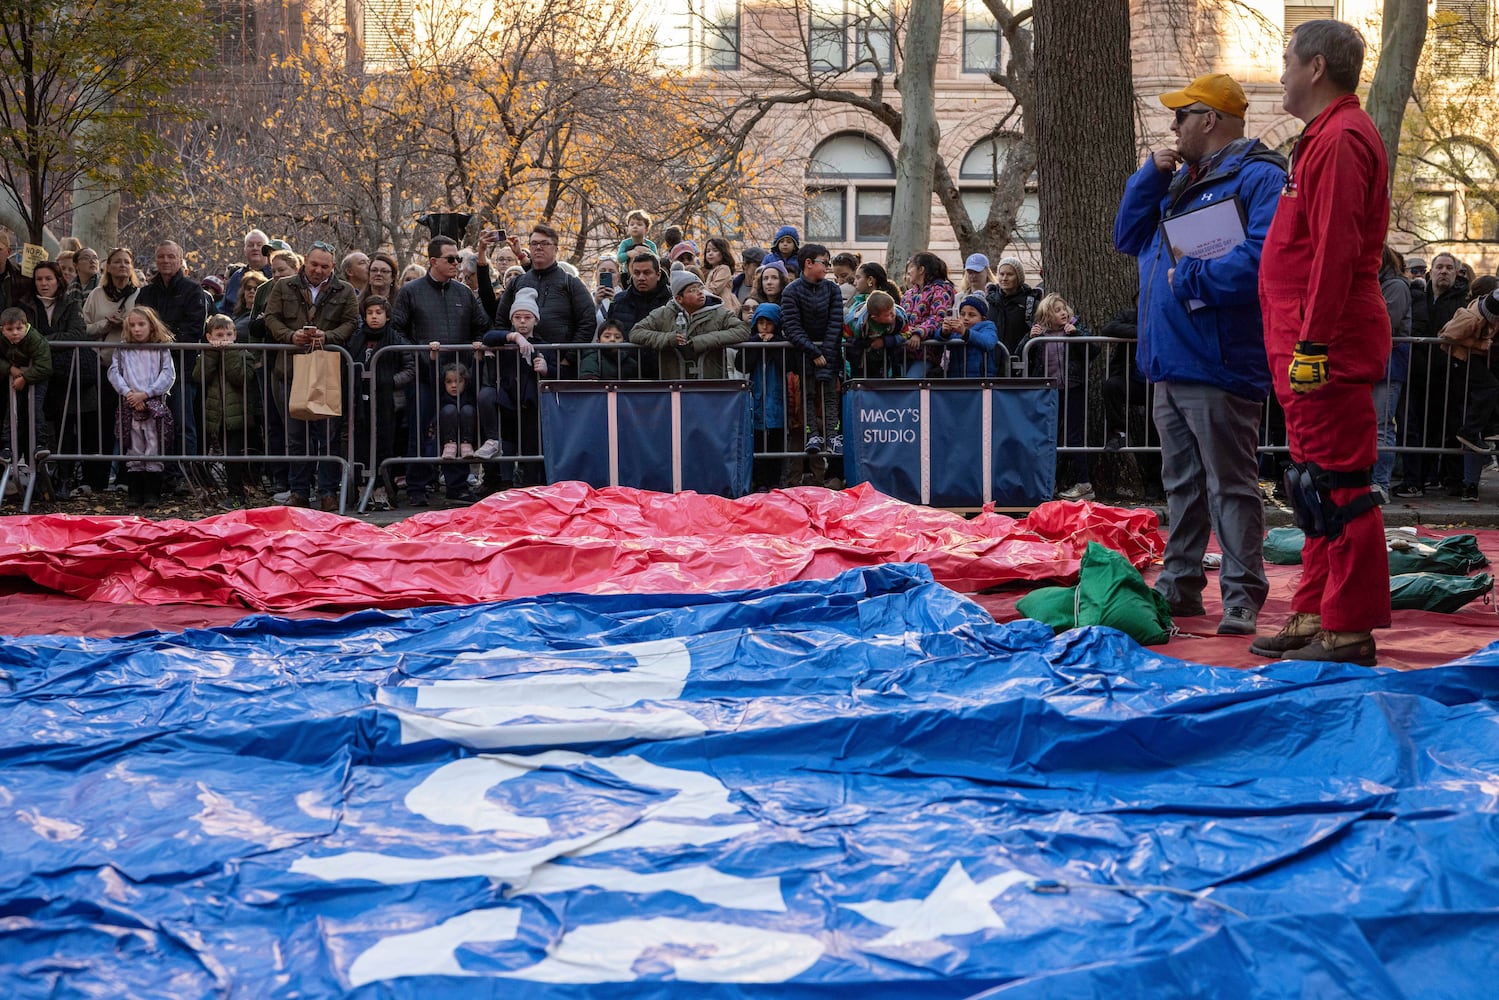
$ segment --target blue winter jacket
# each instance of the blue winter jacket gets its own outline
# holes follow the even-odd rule
[[[743,366],[750,382],[753,405],[754,430],[780,429],[785,426],[786,398],[785,354],[786,346],[781,330],[781,308],[772,302],[759,305],[753,315],[747,342],[761,343],[755,328],[762,317],[770,319],[775,325],[776,335],[764,348],[758,347],[741,350]]]
[[[966,338],[962,332],[943,333],[940,339],[953,342],[954,354],[949,363],[946,375],[951,378],[962,377],[973,378],[1000,375],[995,356],[995,347],[998,342],[998,329],[992,321],[985,319],[974,324],[968,331]]]
[[[1192,181],[1185,165],[1172,176],[1158,170],[1150,158],[1128,181],[1114,227],[1115,248],[1138,257],[1139,285],[1137,365],[1150,382],[1178,382],[1214,385],[1249,400],[1264,400],[1272,387],[1265,351],[1258,288],[1258,269],[1263,244],[1286,180],[1285,159],[1255,139],[1239,139],[1207,159],[1203,175]],[[1160,221],[1235,195],[1246,221],[1247,239],[1224,256],[1210,260],[1186,257],[1176,264],[1161,239]],[[1205,304],[1191,312],[1187,305],[1195,299]],[[1174,281],[1166,276],[1174,266]]]
[[[799,265],[797,261],[797,251],[793,250],[789,257],[782,257],[777,249],[778,242],[784,237],[792,237],[799,249],[800,245],[799,233],[795,227],[788,225],[784,225],[777,229],[771,243],[769,250],[761,263],[762,266],[772,261],[780,261],[787,270],[791,278],[799,277]]]

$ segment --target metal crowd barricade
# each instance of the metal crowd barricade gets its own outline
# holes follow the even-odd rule
[[[13,492],[22,494],[21,509],[29,512],[45,456],[38,453],[37,422],[27,418],[25,434],[21,433],[19,396],[26,395],[29,404],[31,387],[16,391],[7,375],[7,412],[5,416],[4,453],[0,458],[0,504],[10,498]]]
[[[1106,451],[1159,451],[1159,443],[1151,444],[1150,393],[1147,384],[1131,376],[1134,371],[1134,340],[1096,336],[1052,335],[1026,338],[1021,345],[1020,372],[1029,376],[1058,379],[1065,400],[1058,412],[1058,454],[1100,453]],[[1144,407],[1146,432],[1144,443],[1130,443],[1129,417],[1136,407]],[[1102,388],[1097,402],[1090,389],[1095,382],[1113,384]],[[1082,379],[1079,385],[1067,386],[1069,371]],[[1124,441],[1109,448],[1111,436],[1124,434]],[[1102,365],[1103,379],[1097,379],[1095,365]],[[1105,413],[1096,414],[1101,405]],[[1048,350],[1054,345],[1061,351]]]
[[[484,466],[484,490],[544,482],[544,456],[534,357],[547,359],[549,379],[597,377],[616,381],[657,377],[658,352],[631,344],[538,344],[531,363],[512,346],[477,350],[473,345],[444,346],[435,358],[427,344],[382,346],[357,363],[339,348],[345,388],[343,431],[328,455],[307,455],[309,441],[287,442],[282,408],[291,375],[275,371],[275,358],[302,350],[289,345],[236,343],[230,348],[255,354],[258,382],[246,405],[261,411],[240,455],[225,455],[199,438],[199,446],[162,452],[161,461],[178,464],[196,490],[217,490],[224,466],[237,463],[261,471],[273,490],[282,486],[291,464],[327,461],[337,465],[339,510],[347,509],[349,487],[362,485],[357,507],[368,510],[376,486],[393,487],[398,474],[416,469],[417,486],[436,493],[438,477],[461,499],[479,488],[468,467]],[[1119,451],[1158,462],[1160,446],[1154,435],[1150,388],[1134,369],[1134,340],[1075,336],[1027,338],[1017,358],[996,348],[997,377],[1047,375],[1047,345],[1058,344],[1085,357],[1082,384],[1064,392],[1076,394],[1059,412],[1058,453],[1064,456]],[[806,404],[819,405],[817,372],[805,353],[786,342],[749,340],[726,349],[727,377],[747,379],[755,393],[756,488],[797,482],[801,469],[820,477],[832,455],[805,451],[811,419]],[[72,463],[102,463],[104,470],[126,460],[114,443],[113,413],[119,397],[106,378],[111,351],[165,348],[189,377],[198,356],[218,349],[205,344],[134,345],[60,341],[52,344],[59,363],[48,402],[48,412],[58,412],[46,462],[68,477]],[[1396,338],[1412,348],[1409,378],[1383,386],[1393,415],[1387,448],[1404,457],[1412,472],[1430,481],[1463,452],[1454,441],[1471,388],[1436,338]],[[920,350],[846,351],[845,375],[850,378],[909,378],[920,361],[924,378],[966,376],[966,344],[956,341],[925,341]],[[44,439],[11,411],[5,432],[10,454],[0,467],[0,487],[27,512],[49,484],[34,458]],[[460,363],[468,376],[472,409],[458,409],[450,437],[476,451],[496,440],[496,455],[443,457],[443,367]],[[1272,395],[1266,406],[1259,451],[1268,462],[1279,460],[1286,450],[1283,420]],[[198,388],[185,392],[181,377],[172,389],[200,432],[206,429],[207,398]],[[86,351],[99,361],[97,375],[87,378]],[[17,410],[17,394],[7,386],[8,411]],[[414,373],[409,382],[392,377],[403,369]]]
[[[409,496],[435,494],[439,475],[450,498],[468,497],[477,487],[466,466],[483,463],[488,474],[506,483],[538,484],[542,482],[539,419],[534,397],[524,398],[526,388],[534,389],[534,370],[522,370],[523,359],[514,347],[485,348],[471,344],[445,345],[434,351],[428,344],[393,344],[380,347],[362,361],[360,369],[368,427],[361,440],[359,463],[367,472],[359,502],[360,512],[369,510],[376,488],[384,487],[394,503],[394,491],[403,479]],[[459,365],[465,373],[464,396],[452,400],[445,390],[446,368]],[[457,449],[465,444],[477,452],[492,442],[500,450],[486,457],[458,454],[445,458],[443,448],[450,438]],[[570,345],[566,349],[574,359],[585,345]],[[544,345],[549,358],[565,348]]]
[[[1022,370],[1035,376],[1043,372],[1046,345],[1053,342],[1070,349],[1066,357],[1079,359],[1078,404],[1061,415],[1059,454],[1117,452],[1160,455],[1160,442],[1154,437],[1153,392],[1135,368],[1135,340],[1088,336],[1027,337],[1020,353]],[[1408,378],[1401,382],[1388,376],[1375,390],[1382,390],[1393,418],[1389,441],[1380,447],[1410,460],[1463,454],[1455,440],[1469,399],[1469,369],[1463,369],[1463,382],[1455,377],[1456,368],[1436,337],[1396,337],[1395,344],[1412,346]],[[1266,401],[1258,449],[1262,456],[1281,460],[1287,452],[1285,418],[1273,393]],[[1137,408],[1144,418],[1144,433],[1138,432]],[[1095,396],[1102,396],[1102,416]],[[1123,441],[1110,442],[1115,435],[1124,435]]]
[[[278,478],[291,464],[313,464],[314,489],[318,462],[337,466],[338,511],[346,511],[353,459],[353,434],[344,434],[342,425],[349,415],[349,388],[356,383],[352,358],[342,348],[328,347],[339,356],[344,397],[343,418],[332,418],[324,428],[335,438],[324,453],[313,453],[311,422],[303,423],[307,432],[300,442],[286,440],[284,402],[290,396],[290,364],[277,374],[274,359],[306,350],[292,345],[235,342],[224,349],[203,343],[134,344],[90,341],[53,341],[54,371],[48,407],[60,416],[50,429],[52,440],[47,460],[59,473],[52,478],[65,484],[72,475],[71,464],[117,464],[120,470],[130,458],[119,447],[112,418],[122,401],[108,378],[109,361],[117,351],[165,350],[172,354],[177,374],[168,396],[174,419],[174,436],[153,459],[179,468],[191,488],[208,497],[218,492],[224,467],[233,464],[256,468],[268,476],[273,488],[280,484]],[[248,351],[254,358],[254,384],[244,387],[246,412],[255,427],[238,432],[241,454],[226,454],[206,440],[209,388],[191,378],[198,358],[215,351]],[[37,477],[33,476],[21,508],[29,512]],[[223,399],[226,374],[221,367],[217,390]],[[50,405],[59,389],[63,395],[60,409]],[[89,375],[92,360],[98,362],[95,374]],[[13,463],[7,463],[7,481]],[[94,480],[105,483],[107,474]]]

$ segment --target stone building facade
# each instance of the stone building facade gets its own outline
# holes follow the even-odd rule
[[[1372,77],[1380,33],[1378,0],[1337,0],[1315,3],[1274,0],[1131,0],[1133,70],[1141,155],[1171,140],[1169,115],[1155,98],[1202,73],[1227,72],[1241,82],[1250,101],[1248,132],[1288,154],[1303,125],[1281,109],[1279,80],[1286,32],[1302,21],[1331,16],[1356,24],[1372,44],[1364,79]],[[893,190],[896,141],[870,114],[846,105],[816,101],[779,107],[756,131],[752,149],[773,152],[783,210],[778,218],[745,218],[742,236],[748,243],[766,240],[777,224],[788,223],[834,248],[860,251],[868,259],[882,259],[890,218],[878,216]],[[714,86],[737,93],[785,86],[793,72],[766,75],[769,66],[799,67],[821,54],[826,66],[841,43],[847,65],[872,52],[883,58],[891,15],[889,5],[858,0],[689,0],[675,0],[689,21],[691,62]],[[1005,58],[982,0],[947,0],[936,76],[941,152],[973,213],[986,212],[994,152],[990,130],[1013,112],[1010,95],[990,79],[982,56]],[[1401,249],[1428,255],[1448,248],[1485,271],[1499,261],[1499,213],[1481,196],[1493,194],[1449,177],[1439,164],[1402,164],[1390,240]],[[1434,30],[1426,50],[1436,72],[1485,81],[1491,78],[1492,56],[1479,40],[1481,30],[1494,37],[1490,0],[1431,0]],[[1039,264],[1039,222],[1033,181],[1010,249],[1032,268]],[[953,262],[960,250],[941,204],[933,197],[931,248]],[[1462,152],[1465,164],[1478,164],[1476,182],[1499,180],[1492,146],[1477,140]],[[833,85],[867,94],[878,73],[859,66],[835,77]],[[899,108],[900,97],[887,75],[882,99]],[[733,27],[717,33],[702,26],[714,23]],[[1465,21],[1476,29],[1470,33],[1452,25]]]

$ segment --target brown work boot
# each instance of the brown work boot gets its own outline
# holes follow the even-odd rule
[[[1284,653],[1281,659],[1353,664],[1371,667],[1376,666],[1377,652],[1371,632],[1338,632],[1322,630],[1318,640]]]
[[[1319,614],[1307,613],[1294,613],[1282,629],[1272,636],[1262,636],[1255,639],[1249,648],[1251,653],[1270,658],[1280,658],[1290,651],[1302,648],[1313,642],[1321,634],[1321,620]]]

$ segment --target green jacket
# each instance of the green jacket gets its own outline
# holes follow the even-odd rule
[[[0,335],[0,358],[4,363],[5,374],[8,382],[10,367],[22,368],[22,374],[29,386],[48,382],[53,372],[51,348],[45,337],[34,327],[28,325],[26,336],[18,344],[13,344],[7,339]]]
[[[335,276],[328,278],[328,286],[314,305],[311,300],[310,290],[304,275],[300,274],[274,282],[267,304],[265,318],[266,327],[273,341],[285,344],[292,344],[295,333],[306,325],[312,325],[324,332],[327,347],[345,347],[359,325],[357,294],[353,287]],[[291,364],[285,351],[277,354],[275,370],[278,377],[290,378]]]
[[[705,306],[689,316],[675,300],[654,310],[630,329],[630,341],[660,351],[660,374],[663,379],[698,378],[721,379],[729,376],[724,348],[736,345],[748,339],[748,327],[739,317],[725,309],[715,297],[710,296]],[[684,330],[689,343],[680,349],[675,341],[679,329]]]
[[[211,434],[242,430],[253,425],[253,413],[247,405],[247,397],[254,388],[255,358],[249,350],[227,347],[222,349],[208,348],[200,356],[191,374],[191,379],[201,386],[206,430]]]

